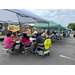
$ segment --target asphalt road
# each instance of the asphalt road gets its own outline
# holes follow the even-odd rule
[[[2,49],[1,42],[4,40],[0,40],[0,65],[75,65],[75,39],[71,34],[71,37],[69,38],[63,38],[63,40],[61,40],[60,47],[59,46],[58,40],[54,40],[56,39],[52,40],[52,45],[50,49],[50,56],[45,56],[43,59],[42,57],[31,53],[26,56],[25,55],[20,52],[22,51],[17,51],[16,54],[12,55],[13,54],[8,55],[10,56],[8,57],[5,55],[2,56]]]

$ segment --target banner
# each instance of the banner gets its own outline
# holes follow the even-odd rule
[[[16,32],[20,30],[20,27],[15,25],[9,25],[7,28],[9,31]]]
[[[21,33],[25,32],[27,35],[31,35],[31,26],[22,24],[21,27],[21,31],[20,29]]]

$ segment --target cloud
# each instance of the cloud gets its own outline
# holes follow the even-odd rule
[[[62,25],[62,26],[66,26],[70,23],[75,23],[75,9],[26,9],[28,10],[46,19],[50,21],[52,21]]]

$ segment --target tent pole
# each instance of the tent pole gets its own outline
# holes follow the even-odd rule
[[[60,47],[60,26],[58,27],[59,33],[59,49]]]
[[[48,23],[48,30],[49,32],[49,27],[50,23]],[[49,34],[48,37],[49,39]]]
[[[63,28],[62,30],[62,37],[63,39]],[[62,41],[63,41],[64,40],[62,40]]]
[[[21,30],[21,26],[20,23],[21,25],[19,18],[17,13],[17,15],[20,27]]]
[[[20,24],[20,19],[19,21],[18,13],[17,16],[19,24]]]

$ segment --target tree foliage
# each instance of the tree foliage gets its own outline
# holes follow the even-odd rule
[[[71,29],[75,30],[75,23],[69,23],[67,27],[70,29]]]

